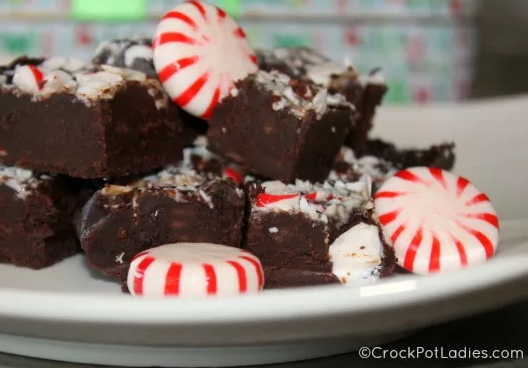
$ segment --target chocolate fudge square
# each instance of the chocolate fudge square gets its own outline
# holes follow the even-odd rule
[[[345,96],[347,100],[355,106],[357,112],[356,123],[351,130],[346,140],[346,144],[354,149],[357,153],[361,153],[365,148],[367,141],[368,133],[372,127],[372,122],[377,108],[381,103],[387,91],[387,87],[380,68],[374,68],[366,75],[359,73],[353,66],[336,63],[312,49],[305,47],[299,47],[289,48],[279,47],[270,49],[261,49],[256,52],[260,68],[267,71],[276,70],[286,74],[292,78],[311,80],[317,84],[327,88],[331,93],[339,93]]]
[[[152,42],[152,38],[122,38],[108,41],[103,41],[97,48],[93,57],[92,62],[99,65],[103,64],[140,71],[152,78],[158,79],[153,61]],[[169,105],[171,119],[183,122],[183,134],[182,139],[186,147],[189,146],[197,137],[206,133],[209,124],[204,120],[193,116],[181,109],[175,104]]]
[[[370,183],[367,176],[356,182],[337,181],[320,184],[299,181],[289,185],[276,181],[250,184],[248,188],[249,205],[250,209],[247,227],[247,249],[260,259],[265,271],[265,284],[267,288],[277,288],[338,283],[353,285],[373,282],[382,276],[390,275],[394,269],[395,261],[394,251],[387,243],[382,233],[370,194]]]
[[[289,182],[299,179],[315,181],[323,181],[330,171],[334,157],[338,152],[353,123],[353,107],[339,94],[334,95],[310,82],[291,79],[286,75],[275,72],[269,73],[260,71],[235,83],[236,89],[217,106],[210,119],[210,128],[207,134],[210,150],[247,168],[250,172],[263,177]]]
[[[182,157],[181,122],[168,120],[170,102],[158,81],[138,72],[106,66],[85,65],[65,58],[37,59],[22,58],[0,69],[0,147],[2,152],[0,162],[42,172],[60,173],[81,178],[102,178],[123,176],[145,172],[179,161]],[[43,80],[37,84],[28,73],[29,69],[42,74]]]
[[[0,262],[35,269],[40,269],[54,264],[77,253],[80,249],[71,222],[71,217],[76,200],[76,187],[69,178],[61,176],[49,176],[36,173],[20,168],[0,166],[0,232]]]
[[[190,171],[182,172],[180,168],[170,167],[158,173],[126,185],[108,185],[93,196],[84,207],[80,223],[80,241],[90,266],[108,276],[122,283],[126,282],[127,273],[132,258],[137,254],[148,249],[168,243],[183,242],[204,242],[241,247],[243,217],[245,206],[244,192],[231,180],[225,179],[212,175],[203,175]]]

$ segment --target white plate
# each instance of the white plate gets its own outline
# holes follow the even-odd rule
[[[489,194],[502,220],[501,244],[498,254],[486,264],[453,273],[425,277],[399,276],[385,280],[376,285],[358,288],[337,286],[271,291],[255,296],[210,300],[139,300],[120,293],[117,285],[99,278],[87,269],[80,255],[44,271],[32,271],[0,265],[0,351],[43,358],[87,363],[136,366],[226,366],[263,364],[311,358],[352,351],[364,345],[377,345],[428,325],[510,303],[528,296],[528,221],[528,204],[524,193],[528,183],[528,176],[524,165],[528,150],[525,140],[528,135],[528,101],[523,99],[455,107],[383,109],[375,132],[404,144],[423,145],[447,138],[457,140],[459,158],[456,171],[472,179],[476,185]]]

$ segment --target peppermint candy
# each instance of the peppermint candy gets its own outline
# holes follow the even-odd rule
[[[398,260],[398,264],[408,271],[419,274],[427,274],[441,271],[454,270],[484,262],[495,254],[499,238],[499,220],[489,198],[466,179],[436,168],[417,167],[400,171],[383,184],[375,196],[375,206],[378,213],[380,222],[393,243]]]
[[[222,245],[206,243],[173,243],[150,249],[135,256],[131,263],[128,273],[127,285],[131,295],[139,297],[162,297],[171,296],[197,298],[217,296],[230,296],[262,291],[264,280],[262,267],[258,258],[246,251],[236,248]]]
[[[187,1],[167,12],[158,25],[153,43],[153,62],[159,78],[168,94],[176,104],[192,115],[207,118],[221,99],[229,95],[235,81],[241,79],[258,70],[257,59],[247,40],[244,32],[240,26],[220,8],[198,1]]]
[[[17,68],[13,77],[13,84],[18,87],[21,91],[26,93],[33,94],[38,92],[42,89],[42,85],[44,80],[44,76],[41,70],[36,67],[32,65],[24,65]]]
[[[244,179],[242,174],[241,173],[237,168],[233,167],[227,167],[223,170],[222,174],[223,178],[228,178],[232,179],[235,183],[239,185],[243,183]]]
[[[285,210],[285,211],[299,207],[300,194],[296,193],[292,194],[274,194],[263,192],[257,195],[255,203],[256,207],[263,208],[275,208]]]

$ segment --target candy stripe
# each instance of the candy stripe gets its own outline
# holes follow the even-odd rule
[[[467,186],[468,186],[469,182],[468,180],[462,177],[459,177],[457,180],[457,197],[461,197],[463,193]]]
[[[223,176],[229,178],[233,179],[237,184],[241,184],[243,181],[243,177],[235,170],[231,168],[227,167],[228,168],[224,169]]]
[[[443,173],[441,169],[435,168],[429,168],[429,170],[433,177],[441,184],[443,188],[447,190],[448,189],[447,184],[443,175]]]
[[[173,263],[169,268],[166,276],[165,285],[164,295],[179,295],[180,291],[180,280],[182,269],[182,265],[178,263]]]
[[[154,40],[153,44],[153,48],[156,48],[162,45],[169,43],[175,43],[196,44],[197,40],[182,33],[178,32],[166,32],[161,34]]]
[[[278,202],[282,200],[285,200],[294,198],[298,196],[298,194],[277,195],[265,193],[261,193],[257,196],[256,201],[256,206],[259,207],[263,207],[269,204]]]
[[[394,176],[404,180],[416,183],[425,184],[423,185],[429,186],[429,183],[422,178],[419,177],[415,175],[415,174],[408,170],[403,170],[394,175]]]
[[[263,272],[261,267],[258,262],[256,262],[253,258],[246,256],[240,256],[237,258],[245,260],[251,263],[254,267],[257,273],[258,281],[258,286],[260,290],[262,288],[264,283],[263,276]]]
[[[489,238],[481,232],[477,230],[470,228],[459,222],[456,222],[460,227],[478,239],[478,240],[484,248],[486,254],[486,258],[490,258],[494,253],[494,247]]]
[[[404,262],[404,268],[408,270],[413,270],[414,260],[415,260],[418,249],[420,247],[422,240],[422,228],[420,227],[412,240],[412,241],[405,255]]]
[[[231,265],[235,270],[237,274],[238,281],[239,287],[239,292],[244,294],[247,290],[247,278],[245,270],[240,264],[234,261],[228,261],[227,263]]]
[[[199,77],[192,85],[179,96],[174,99],[175,103],[180,106],[184,106],[190,103],[190,102],[200,91],[206,83],[209,77],[209,73],[207,72]]]
[[[194,64],[199,60],[199,56],[193,56],[191,57],[183,58],[176,61],[168,65],[161,70],[158,74],[159,78],[162,83],[166,82],[169,79],[179,71],[185,68]]]
[[[190,17],[185,14],[178,11],[168,11],[170,12],[166,13],[162,20],[169,19],[177,19],[182,21],[195,30],[197,29],[197,25],[196,24]]]
[[[220,90],[217,86],[209,105],[204,113],[203,112],[202,118],[206,119],[210,117],[213,111],[213,110],[219,101],[220,97]]]
[[[466,206],[471,206],[480,203],[485,202],[489,202],[489,199],[486,194],[482,193],[480,193],[466,203]]]
[[[145,257],[139,264],[137,267],[136,272],[134,276],[133,286],[134,292],[137,295],[142,295],[143,293],[143,283],[145,275],[145,273],[148,268],[155,260],[154,258],[150,257]]]
[[[396,209],[396,210],[389,212],[378,217],[381,224],[385,226],[386,225],[392,222],[396,219],[398,215],[401,211],[401,209]]]
[[[43,86],[41,84],[44,78],[43,74],[39,69],[32,65],[28,65],[28,66],[31,71],[36,82],[38,86],[38,89],[41,90]]]
[[[433,233],[433,239],[430,258],[429,269],[430,272],[436,272],[440,270],[440,252],[441,252],[439,239]]]
[[[220,19],[221,20],[225,19],[226,18],[226,14],[225,11],[219,8],[217,8],[217,15]]]
[[[310,193],[309,193],[303,196],[307,199],[310,200],[316,200],[317,196],[317,192],[312,192]]]
[[[384,191],[383,192],[379,192],[375,194],[374,198],[376,199],[385,198],[393,198],[409,194],[405,192],[404,192]]]
[[[243,28],[237,27],[239,28],[235,29],[234,34],[236,37],[242,38],[246,38],[246,34],[245,33],[242,29]]]
[[[460,240],[452,238],[454,242],[460,257],[461,265],[463,266],[467,266],[468,262],[467,255],[464,246]]]
[[[257,65],[258,64],[258,60],[256,56],[257,55],[251,54],[249,57],[252,62]]]
[[[499,221],[497,216],[493,214],[489,213],[480,213],[478,214],[465,214],[464,216],[468,218],[479,219],[487,222],[493,226],[497,228],[499,227]]]
[[[217,279],[215,270],[213,266],[209,264],[203,264],[202,266],[205,272],[205,274],[207,282],[207,289],[206,291],[208,295],[212,295],[216,294],[217,290]]]
[[[204,8],[200,2],[199,1],[191,0],[192,1],[188,1],[188,3],[196,7],[205,21],[207,21],[206,12]]]
[[[400,235],[403,231],[405,228],[405,226],[404,225],[400,225],[393,233],[391,236],[391,242],[394,243],[396,242]]]

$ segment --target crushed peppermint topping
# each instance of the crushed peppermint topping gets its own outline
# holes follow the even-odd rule
[[[340,151],[339,155],[337,156],[334,164],[334,168],[329,175],[328,180],[340,180],[348,178],[358,177],[364,175],[371,177],[373,181],[377,186],[399,171],[396,167],[389,162],[375,156],[367,155],[357,158],[351,148],[343,146]]]
[[[118,264],[122,264],[124,263],[123,258],[125,254],[125,252],[122,252],[115,257],[115,262]]]
[[[137,187],[149,187],[164,186],[175,187],[187,191],[196,191],[196,188],[206,182],[207,176],[198,174],[198,173],[191,169],[182,171],[180,167],[176,166],[168,166],[163,170],[155,174],[147,176],[133,184]]]
[[[105,64],[132,69],[139,70],[152,77],[157,76],[153,64],[153,58],[152,43],[151,39],[143,38],[136,38],[134,39],[117,39],[109,41],[103,41],[96,49],[92,61],[96,64]]]
[[[271,227],[268,229],[269,233],[278,233],[279,231],[280,230],[276,227]]]
[[[18,198],[23,199],[34,190],[37,188],[40,183],[47,180],[51,180],[51,177],[44,175],[39,175],[32,172],[32,171],[15,167],[8,167],[0,165],[0,184],[7,186],[14,190]]]
[[[214,208],[214,204],[213,204],[211,196],[207,195],[202,188],[201,190],[200,188],[199,193],[202,198],[209,206],[212,210]]]
[[[113,98],[116,93],[128,82],[135,81],[145,85],[149,93],[154,99],[158,109],[166,108],[169,103],[168,98],[159,82],[141,72],[104,65],[86,64],[76,59],[60,57],[54,57],[47,59],[27,59],[23,58],[15,60],[12,64],[4,68],[0,75],[0,86],[4,91],[19,94],[29,94],[33,96],[33,100],[38,101],[48,98],[53,94],[65,92],[76,95],[78,99],[82,101],[89,106],[96,100]]]
[[[268,72],[261,70],[251,76],[257,84],[273,94],[272,107],[275,111],[287,109],[300,120],[305,117],[308,111],[313,110],[319,119],[324,115],[328,107],[347,107],[352,108],[351,104],[347,102],[345,97],[340,94],[330,94],[327,89],[316,85],[307,81],[303,81],[296,79],[292,79],[288,76],[277,71]]]
[[[366,176],[355,182],[347,182],[338,180],[334,182],[328,181],[322,184],[313,184],[309,182],[298,180],[293,184],[285,184],[279,181],[270,181],[260,184],[262,191],[257,194],[251,211],[276,211],[301,212],[313,219],[322,221],[326,223],[330,219],[337,222],[338,226],[346,224],[352,211],[358,208],[369,210],[373,208],[370,184],[370,178]]]
[[[347,85],[351,82],[359,81],[362,85],[371,84],[385,85],[386,82],[380,68],[376,68],[366,75],[359,75],[349,59],[342,63],[337,63],[324,56],[312,49],[305,47],[297,47],[291,48],[279,47],[265,50],[261,49],[257,51],[257,56],[259,60],[259,64],[267,71],[276,69],[294,78],[301,78],[305,76],[317,84],[337,91],[342,90],[343,85]]]

